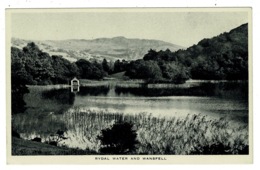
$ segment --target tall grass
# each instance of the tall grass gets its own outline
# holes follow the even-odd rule
[[[248,128],[246,124],[241,124],[241,125],[229,122],[223,118],[217,119],[211,119],[205,116],[199,115],[189,115],[184,118],[170,117],[172,118],[154,117],[150,114],[142,113],[136,114],[108,113],[105,111],[100,111],[84,110],[78,107],[75,107],[70,109],[63,114],[58,114],[47,115],[41,118],[32,117],[30,121],[27,116],[23,115],[18,116],[15,118],[20,124],[13,124],[14,128],[20,133],[22,138],[31,139],[34,137],[41,137],[44,141],[48,140],[48,136],[60,129],[65,131],[65,136],[69,138],[58,145],[63,146],[92,150],[98,152],[101,146],[100,141],[96,138],[100,134],[102,129],[110,128],[117,122],[129,122],[133,124],[137,134],[137,139],[139,143],[136,147],[137,149],[130,154],[174,154],[178,155],[197,154],[248,154]],[[217,151],[221,149],[223,151]]]
[[[223,118],[211,120],[205,116],[197,115],[189,115],[184,118],[162,118],[154,117],[150,114],[143,113],[132,115],[116,113],[107,113],[103,111],[97,112],[89,110],[82,110],[78,108],[74,108],[64,114],[64,120],[67,120],[67,128],[73,131],[76,136],[86,143],[86,148],[92,150],[98,151],[100,147],[100,142],[95,138],[99,135],[101,130],[111,127],[115,122],[122,121],[133,123],[138,135],[137,138],[139,142],[137,149],[133,154],[175,154],[179,155],[186,154],[203,154],[203,147],[208,146],[213,146],[219,144],[224,145],[226,149],[225,153],[230,154],[239,154],[244,148],[248,146],[248,129],[247,125],[242,125],[232,124]]]

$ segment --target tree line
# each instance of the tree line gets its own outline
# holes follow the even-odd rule
[[[99,79],[103,77],[107,74],[103,67],[101,63],[94,62],[90,62],[82,59],[74,63],[72,63],[61,56],[55,55],[51,56],[47,53],[40,50],[38,46],[33,42],[27,44],[23,49],[20,49],[15,47],[11,47],[11,84],[12,106],[12,113],[21,113],[25,111],[25,103],[23,99],[23,95],[29,91],[26,85],[38,85],[61,84],[68,84],[73,77],[95,79]]]
[[[151,49],[144,56],[142,60],[132,61],[130,62],[130,66],[126,70],[126,74],[132,78],[155,79],[153,80],[169,81],[177,83],[181,83],[190,78],[194,79],[209,80],[248,80],[248,24],[244,24],[239,27],[232,30],[228,33],[224,33],[210,39],[203,39],[196,45],[191,46],[185,50],[179,50],[175,52],[171,52],[170,49],[158,51]]]
[[[51,56],[47,53],[40,50],[38,46],[35,43],[31,42],[25,47],[21,50],[17,48],[13,47],[11,48],[12,74],[12,83],[26,84],[35,85],[42,85],[53,84],[66,83],[74,77],[94,79],[99,79],[106,75],[106,74],[101,63],[94,62],[90,62],[86,60],[82,59],[76,62],[72,63],[61,56],[55,55]]]
[[[29,43],[21,50],[14,47],[11,48],[12,65],[12,78],[13,82],[28,84],[41,84],[39,85],[66,83],[74,77],[85,79],[101,79],[114,73],[123,72],[131,79],[143,79],[149,81],[161,81],[177,83],[186,82],[184,81],[190,78],[195,79],[211,79],[218,80],[222,79],[229,80],[248,80],[248,34],[247,23],[241,26],[232,30],[228,33],[224,33],[210,39],[203,39],[196,45],[190,47],[185,50],[179,50],[175,52],[171,52],[170,49],[158,51],[151,49],[144,55],[143,59],[139,59],[134,61],[117,60],[113,63],[112,61],[109,62],[105,59],[101,62],[82,59],[72,63],[61,56],[55,55],[51,56],[47,53],[40,50],[38,46],[33,42]]]

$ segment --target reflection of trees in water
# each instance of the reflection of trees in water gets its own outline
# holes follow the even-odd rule
[[[222,83],[202,83],[198,86],[191,87],[187,88],[178,87],[168,88],[159,88],[137,87],[125,87],[115,86],[115,91],[117,95],[126,94],[130,94],[128,93],[138,96],[212,96],[228,98],[235,98],[240,97],[238,98],[247,100],[248,92],[248,83],[226,82]]]
[[[22,113],[24,114],[13,115],[12,120],[12,128],[16,130],[22,137],[30,140],[36,138],[34,137],[38,137],[46,141],[50,135],[56,134],[57,131],[61,131],[66,132],[67,130],[64,120],[62,119],[60,115],[67,111],[73,104],[75,99],[75,94],[71,93],[69,89],[56,89],[46,90],[30,88],[30,93],[26,96],[27,110]]]
[[[72,107],[76,96],[73,92],[72,94],[69,89],[55,89],[42,91],[38,89],[34,90],[34,91],[30,89],[30,94],[25,94],[26,103],[31,104],[23,114],[19,114],[13,115],[12,125],[16,131],[20,134],[22,138],[33,139],[37,137],[42,138],[44,143],[49,138],[51,134],[56,134],[59,130],[64,131],[64,137],[70,136],[71,138],[65,141],[72,142],[74,147],[77,143],[81,148],[87,147],[97,151],[100,149],[100,143],[96,138],[102,129],[111,128],[114,123],[123,117],[122,115],[118,114],[97,113],[92,111],[82,111],[82,108],[76,108],[68,109]],[[188,88],[147,88],[149,87],[124,88],[116,86],[115,91],[118,95],[126,93],[130,93],[139,96],[161,96],[168,95],[193,96],[217,96],[225,98],[229,97],[247,99],[248,83],[226,83],[203,83],[199,86]],[[76,95],[107,95],[109,91],[110,86],[103,86],[101,87],[81,87],[81,91]],[[133,116],[126,116],[123,118],[130,118],[134,122],[138,123],[140,118]],[[38,100],[37,102],[33,103],[34,100]],[[152,122],[151,126],[155,124]],[[65,143],[69,145],[71,143]]]
[[[42,93],[42,97],[46,99],[49,99],[57,101],[59,103],[64,104],[68,104],[73,105],[75,98],[75,94],[70,92],[70,90],[68,89],[50,89],[52,90],[43,91]]]
[[[80,89],[80,91],[76,94],[84,96],[85,95],[93,95],[95,96],[102,95],[106,96],[108,93],[110,89],[110,87],[106,85],[104,86],[103,86],[89,87],[91,86],[87,87],[81,86]]]
[[[26,109],[25,104],[26,106],[26,104],[23,98],[25,94],[29,92],[28,88],[24,85],[12,85],[11,96],[12,113],[13,114],[19,113],[23,113]]]

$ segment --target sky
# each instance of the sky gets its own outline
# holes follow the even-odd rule
[[[44,12],[16,12],[11,14],[11,36],[17,38],[32,40],[53,40],[76,39],[81,39],[110,38],[118,36],[123,36],[127,38],[153,39],[160,40],[187,47],[197,43],[204,38],[210,38],[224,32],[227,32],[236,27],[248,22],[248,13],[244,11],[208,12],[202,12],[198,11],[186,12],[181,11],[177,12],[166,11],[155,12],[149,11],[145,12],[139,11],[135,12],[131,11],[97,12],[90,11],[86,12]]]

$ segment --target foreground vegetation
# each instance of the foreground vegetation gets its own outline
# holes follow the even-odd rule
[[[12,137],[12,155],[84,155],[95,154],[95,152],[93,152],[86,150],[76,149],[64,147],[59,147],[46,144],[38,142],[26,140],[20,139],[22,138]]]
[[[171,155],[216,154],[248,154],[249,150],[248,131],[248,123],[234,123],[223,118],[217,119],[213,119],[206,116],[198,115],[188,115],[185,117],[155,117],[150,114],[143,113],[135,114],[109,113],[106,111],[97,111],[82,109],[84,108],[75,107],[70,109],[62,114],[53,115],[41,115],[41,119],[44,123],[39,123],[35,122],[35,118],[32,118],[32,124],[28,124],[29,121],[26,116],[18,118],[21,123],[13,124],[13,128],[25,139],[32,140],[35,135],[40,138],[42,143],[48,143],[49,138],[52,133],[56,133],[60,129],[64,131],[64,139],[61,143],[57,143],[58,148],[52,151],[44,150],[45,147],[53,148],[54,146],[41,145],[16,139],[13,143],[13,152],[19,154],[66,154],[71,152],[62,150],[68,147],[79,147],[82,151],[74,150],[72,154],[86,154],[90,153],[97,154],[146,154],[150,155],[167,154]],[[126,150],[116,146],[126,146],[120,143],[124,141],[134,141],[128,145],[132,149]],[[127,125],[117,127],[120,122]],[[108,143],[113,139],[116,145]],[[35,151],[40,147],[44,149],[41,151]],[[118,149],[115,150],[107,147],[111,146]],[[113,133],[108,132],[115,129]],[[129,138],[134,136],[134,139]]]
[[[163,118],[153,117],[152,115],[142,114],[131,115],[114,113],[96,112],[88,110],[81,110],[78,108],[74,108],[65,113],[64,115],[66,119],[73,119],[72,123],[76,123],[75,125],[69,124],[68,128],[76,131],[81,128],[84,133],[84,139],[91,143],[86,149],[99,151],[101,144],[97,137],[102,130],[113,126],[117,122],[128,122],[133,124],[133,129],[136,130],[138,143],[136,146],[137,149],[129,154],[174,154],[178,155],[185,154],[244,154],[248,153],[248,129],[247,125],[240,125],[234,124],[222,118],[211,120],[205,116],[199,115],[189,115],[184,118]],[[219,147],[219,150],[215,151],[213,150]]]
[[[200,115],[189,115],[182,118],[170,117],[172,118],[155,117],[145,114],[138,114],[132,115],[115,113],[97,112],[89,110],[83,110],[79,108],[73,108],[61,115],[62,120],[67,120],[63,126],[73,134],[77,134],[77,138],[71,139],[72,143],[82,141],[86,147],[81,149],[85,151],[74,151],[71,154],[88,154],[91,150],[98,154],[114,154],[118,153],[123,154],[164,154],[175,155],[210,154],[248,154],[249,150],[248,137],[248,128],[246,124],[239,125],[228,121],[222,118],[218,119],[209,119],[208,117]],[[40,145],[26,141],[22,142],[16,138],[13,144],[13,153],[38,154],[70,154],[69,151],[64,151],[59,147],[51,152],[45,149],[47,147],[51,148],[55,146],[50,147],[45,144]],[[114,150],[108,147],[111,140],[107,134],[112,130],[123,125],[115,125],[121,122],[130,124],[119,128],[122,130],[126,126],[124,131],[112,134],[115,145],[110,145],[117,150]],[[115,146],[124,146],[121,141],[133,141],[133,143],[127,144],[131,149],[127,151],[123,149],[119,149]],[[14,129],[25,128],[20,125],[16,125]],[[40,137],[45,138],[40,134],[45,132],[36,131]],[[65,130],[64,135],[66,138],[70,138],[67,133]],[[56,116],[56,121],[61,119]],[[39,148],[40,146],[42,150],[38,152]],[[135,137],[130,139],[131,135]],[[57,146],[66,146],[64,144]],[[106,146],[106,150],[104,150],[104,146]]]

